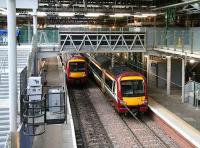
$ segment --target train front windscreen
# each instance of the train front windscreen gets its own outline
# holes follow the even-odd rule
[[[72,72],[84,72],[85,70],[85,62],[70,62],[69,65],[71,73]]]
[[[144,96],[144,81],[142,80],[128,80],[126,81],[121,81],[121,87],[122,93],[122,97],[135,97]]]

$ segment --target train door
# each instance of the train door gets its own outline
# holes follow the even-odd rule
[[[117,102],[117,88],[116,81],[113,81],[112,86],[112,92],[114,96],[114,98]]]

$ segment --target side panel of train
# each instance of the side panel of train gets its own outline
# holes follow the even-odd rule
[[[91,60],[89,62],[89,66],[90,70],[93,74],[94,77],[97,82],[108,95],[112,98],[115,105],[116,110],[119,112],[123,113],[128,112],[128,108],[129,109],[134,112],[136,111],[139,112],[146,112],[148,107],[146,87],[146,82],[144,77],[142,76],[134,76],[130,74],[126,74],[122,76],[117,78],[107,71],[106,71],[100,67],[97,63]]]

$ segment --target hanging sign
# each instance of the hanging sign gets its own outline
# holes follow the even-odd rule
[[[38,0],[16,0],[16,8],[23,9],[38,9]],[[7,0],[0,0],[0,8],[7,8]]]

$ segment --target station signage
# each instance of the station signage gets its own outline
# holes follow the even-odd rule
[[[16,0],[16,8],[21,9],[38,9],[38,0]],[[7,8],[7,0],[0,0],[0,8]]]

